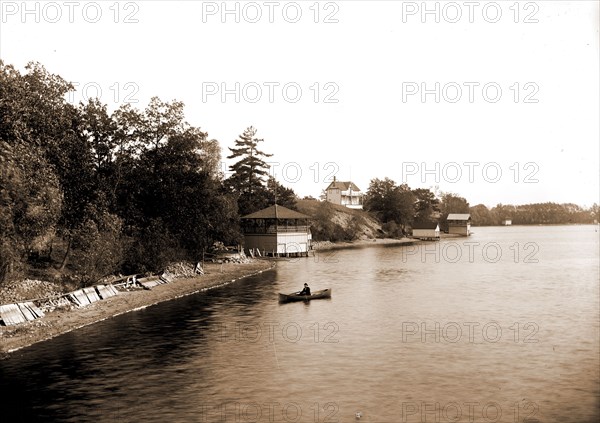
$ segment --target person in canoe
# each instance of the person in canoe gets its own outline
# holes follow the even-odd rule
[[[298,294],[300,295],[304,295],[309,296],[311,295],[311,293],[310,289],[307,283],[304,283],[304,287],[302,291]]]

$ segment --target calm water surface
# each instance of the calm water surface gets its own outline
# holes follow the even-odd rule
[[[360,422],[483,422],[593,422],[599,420],[599,234],[596,226],[511,227],[474,228],[476,233],[467,239],[451,239],[419,246],[377,246],[323,253],[313,257],[278,263],[276,270],[218,289],[133,312],[19,351],[0,363],[0,421],[121,422],[356,422],[355,412],[361,412]],[[333,299],[278,305],[276,293],[299,290],[305,281],[314,289],[332,287]]]

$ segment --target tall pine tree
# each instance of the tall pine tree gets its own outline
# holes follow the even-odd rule
[[[273,156],[258,150],[258,143],[265,140],[256,138],[257,131],[254,127],[250,126],[244,132],[235,142],[235,148],[228,148],[233,153],[226,158],[231,159],[242,158],[234,164],[229,167],[233,174],[228,180],[230,186],[239,196],[238,203],[240,214],[242,215],[256,211],[265,206],[263,193],[266,190],[264,177],[268,175],[269,165],[262,159]]]

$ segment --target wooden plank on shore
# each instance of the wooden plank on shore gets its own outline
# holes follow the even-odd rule
[[[155,276],[150,276],[152,277],[149,277],[138,279],[138,283],[140,283],[144,288],[149,289],[150,289],[160,284],[161,284],[161,282],[160,278]]]
[[[105,299],[113,296],[116,295],[108,286],[103,285],[99,285],[95,287],[101,299]]]
[[[10,304],[6,305],[0,305],[0,316],[4,322],[4,324],[8,326],[26,322],[26,318],[25,317],[20,310],[17,304]]]
[[[77,297],[72,293],[68,293],[66,296],[69,300],[77,306],[81,306],[81,305]]]
[[[166,283],[171,283],[173,280],[174,279],[173,276],[167,273],[163,273],[160,277],[161,280]]]
[[[32,314],[37,317],[35,318],[40,318],[45,316],[44,312],[32,302],[27,302],[23,304],[32,312]]]
[[[79,306],[85,306],[90,304],[90,302],[84,291],[80,289],[71,293],[76,299],[78,303]]]
[[[100,301],[100,298],[96,292],[95,288],[93,287],[87,287],[82,289],[88,298],[89,302],[91,303],[95,302]]]
[[[30,309],[28,309],[24,303],[17,303],[18,306],[21,312],[26,319],[26,320],[31,321],[36,320],[37,317],[34,315]]]
[[[117,291],[117,289],[111,284],[107,284],[109,285],[106,285],[107,290],[109,290],[114,295],[118,295],[119,291]]]
[[[153,280],[151,281],[140,281],[140,284],[146,288],[150,289],[160,284],[160,280]]]
[[[104,285],[96,285],[95,288],[99,297],[102,299],[105,299],[112,295],[111,294],[107,293],[106,289]]]

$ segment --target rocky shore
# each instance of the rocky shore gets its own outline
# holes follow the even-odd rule
[[[273,262],[265,260],[253,260],[247,263],[207,263],[204,268],[205,275],[190,278],[176,279],[171,283],[159,285],[149,290],[136,290],[121,292],[117,295],[91,304],[81,308],[59,309],[46,314],[43,318],[13,326],[0,326],[0,357],[5,357],[11,352],[97,322],[128,312],[147,307],[157,303],[170,300],[227,284],[245,277],[254,275],[270,269],[274,266]]]

